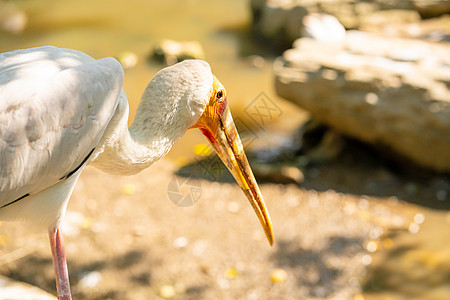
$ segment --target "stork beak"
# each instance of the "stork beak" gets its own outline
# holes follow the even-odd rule
[[[199,128],[202,132],[209,140],[222,161],[231,173],[243,191],[254,210],[265,232],[268,241],[272,246],[273,242],[273,231],[270,217],[259,188],[247,159],[240,139],[227,104],[223,112],[216,121],[218,122],[217,127],[216,134],[209,131],[213,128]]]

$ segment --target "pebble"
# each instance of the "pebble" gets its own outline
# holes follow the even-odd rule
[[[176,292],[174,287],[170,285],[164,285],[160,287],[159,294],[161,297],[166,299],[171,298],[175,296]]]
[[[287,198],[287,203],[289,207],[294,208],[292,207],[297,207],[300,203],[300,201],[298,197],[296,196],[291,196]]]
[[[362,200],[361,198],[358,204],[359,208],[363,210],[367,210],[369,207],[369,201],[366,199],[362,198]]]
[[[365,254],[367,255],[363,255],[361,259],[362,264],[365,265],[370,265],[372,263],[372,259],[371,255]]]
[[[178,238],[174,240],[173,244],[175,248],[182,248],[186,247],[188,243],[188,239],[185,237],[178,237]]]
[[[204,51],[200,43],[195,41],[177,41],[166,39],[163,40],[155,46],[153,52],[153,56],[168,65],[172,65],[185,59],[204,59],[205,55]]]
[[[96,287],[100,282],[102,278],[102,276],[100,272],[96,271],[94,271],[83,274],[77,285],[78,288],[83,289],[90,289]]]
[[[304,32],[305,35],[316,40],[326,42],[335,42],[339,43],[344,41],[346,35],[346,31],[344,27],[337,18],[331,15],[314,13],[308,15],[303,18]]]
[[[376,252],[377,248],[378,250],[378,245],[376,241],[369,241],[366,246],[367,251],[372,252],[370,253]]]
[[[145,235],[146,229],[145,227],[140,225],[136,225],[135,227],[134,225],[133,231],[133,235],[136,237],[140,237]]]
[[[383,230],[381,226],[377,226],[373,228],[372,228],[369,233],[369,235],[371,239],[377,239],[383,234]]]
[[[192,247],[192,254],[197,257],[202,257],[205,253],[207,249],[208,245],[208,243],[204,240],[197,240],[199,241],[195,241]]]
[[[99,221],[97,221],[92,224],[91,228],[90,228],[92,232],[98,233],[103,232],[107,230],[108,225],[103,222]]]
[[[64,234],[68,236],[75,236],[79,235],[81,229],[85,218],[81,213],[73,211],[67,211],[65,217],[62,222],[63,226]]]
[[[371,105],[376,105],[378,103],[379,99],[378,95],[374,93],[367,93],[366,97],[365,98],[365,102]]]
[[[262,297],[260,293],[261,292],[259,292],[255,290],[250,292],[249,292],[246,299],[249,300],[257,300],[262,299]]]
[[[116,58],[120,62],[122,66],[125,70],[136,66],[138,61],[138,58],[136,54],[130,51],[123,51],[118,54]]]
[[[233,201],[229,203],[228,203],[227,207],[228,211],[232,213],[236,213],[240,210],[240,206],[238,202]]]
[[[293,182],[300,183],[304,182],[304,176],[303,172],[299,169],[295,167],[289,166],[283,166],[281,169],[281,175],[285,177],[287,179],[291,179]]]
[[[265,164],[257,164],[253,167],[256,176],[268,181],[279,183],[294,183],[301,184],[304,180],[304,175],[302,171],[296,167],[288,166],[282,166],[282,167]]]
[[[357,208],[355,204],[351,203],[347,203],[347,205],[346,203],[343,209],[345,213],[345,214],[350,215],[354,214],[357,210]]]
[[[9,5],[0,5],[0,28],[9,33],[18,35],[23,33],[26,28],[28,21],[28,17],[26,13],[20,10],[13,5]]]
[[[417,213],[414,217],[414,222],[417,224],[422,224],[425,220],[425,216],[423,214],[419,213]]]
[[[409,225],[408,230],[409,232],[413,234],[415,234],[419,232],[420,228],[420,226],[416,223],[413,222]]]
[[[227,279],[223,278],[219,278],[217,281],[217,283],[220,288],[225,290],[230,288],[230,283]]]
[[[401,216],[396,215],[391,217],[390,224],[387,224],[392,228],[405,228],[406,226],[404,218]]]
[[[270,275],[270,280],[274,283],[279,283],[284,282],[287,278],[287,273],[284,269],[276,268],[278,269],[274,269]]]
[[[246,59],[249,65],[252,67],[260,69],[264,67],[266,62],[264,58],[258,55],[251,55],[246,58]]]

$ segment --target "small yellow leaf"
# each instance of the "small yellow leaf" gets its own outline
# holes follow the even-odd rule
[[[82,220],[81,224],[81,228],[85,229],[89,229],[92,225],[93,224],[93,220],[90,218],[86,218],[86,217]]]
[[[237,269],[233,268],[228,268],[225,272],[224,274],[225,278],[230,279],[234,279],[239,276],[239,271]]]
[[[123,194],[128,195],[132,195],[136,192],[136,188],[134,184],[125,184],[122,188],[121,190]]]
[[[194,153],[199,156],[206,156],[210,155],[211,151],[211,149],[209,145],[205,144],[198,144],[194,146]]]
[[[0,246],[6,245],[8,241],[8,239],[7,235],[3,234],[1,234],[0,237]]]

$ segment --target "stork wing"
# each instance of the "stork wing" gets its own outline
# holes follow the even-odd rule
[[[0,54],[0,207],[28,194],[34,194],[66,178],[85,161],[99,142],[116,108],[119,96],[122,92],[123,68],[114,58],[107,58],[96,60],[81,52],[73,50],[50,47],[41,47]]]

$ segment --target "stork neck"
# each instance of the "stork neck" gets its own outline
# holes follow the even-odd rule
[[[124,101],[120,102],[105,134],[110,137],[102,143],[99,155],[95,159],[92,164],[96,167],[108,173],[126,175],[133,175],[145,169],[165,156],[169,151],[175,142],[184,134],[185,130],[171,126],[161,121],[161,117],[157,116],[140,105],[136,113],[135,119],[132,125],[128,129],[128,103],[125,97]]]
[[[134,174],[149,166],[166,155],[174,143],[179,140],[186,131],[200,119],[212,94],[213,78],[210,67],[205,61],[187,60],[173,66],[165,68],[158,72],[145,88],[138,107],[133,124],[127,129],[128,109],[128,103],[124,91],[122,90],[117,108],[104,135],[105,140],[100,142],[101,149],[97,149],[97,155],[93,160],[98,160],[97,166],[109,173]]]

